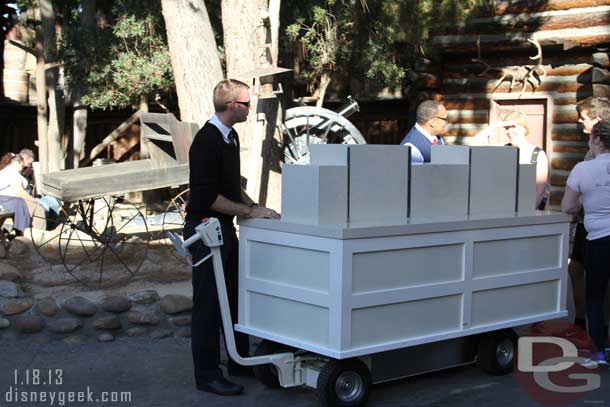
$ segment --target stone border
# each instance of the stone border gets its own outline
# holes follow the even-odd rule
[[[52,296],[36,299],[25,295],[16,281],[0,280],[0,339],[19,339],[30,336],[35,342],[44,343],[56,340],[77,344],[84,341],[88,337],[94,337],[101,342],[110,342],[121,336],[138,337],[148,337],[154,339],[160,339],[170,337],[190,337],[192,298],[183,295],[169,294],[161,298],[156,290],[146,290],[133,293],[126,296],[107,296],[97,303],[80,296],[75,296],[60,300]]]

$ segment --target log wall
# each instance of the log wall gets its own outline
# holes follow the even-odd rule
[[[501,2],[496,9],[494,16],[482,16],[473,20],[467,25],[438,31],[432,41],[440,49],[441,63],[428,71],[422,90],[443,99],[448,110],[450,124],[444,137],[449,143],[468,144],[469,139],[488,124],[490,104],[493,98],[527,99],[548,98],[552,120],[549,132],[551,151],[547,151],[551,164],[551,205],[556,207],[560,201],[568,174],[574,165],[583,158],[587,150],[587,139],[577,128],[576,104],[590,96],[610,96],[610,58],[607,52],[610,41],[610,0],[557,0],[551,1]],[[501,74],[500,70],[491,70],[483,75],[484,65],[473,61],[480,55],[490,66],[500,68],[512,66],[531,66],[536,50],[526,39],[538,39],[543,49],[542,64],[548,73],[534,93],[530,84],[520,98],[521,85],[511,91],[509,79],[494,89]]]

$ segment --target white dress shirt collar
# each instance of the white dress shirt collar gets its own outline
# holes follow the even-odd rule
[[[225,142],[225,143],[230,144],[229,135],[232,129],[223,124],[220,120],[216,114],[214,114],[209,120],[209,122],[218,128],[218,129],[221,133]]]
[[[426,130],[417,123],[415,123],[415,128],[423,134],[430,142],[430,143],[434,143],[434,140],[437,140],[437,137],[433,136]]]

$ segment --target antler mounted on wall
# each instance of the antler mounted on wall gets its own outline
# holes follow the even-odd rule
[[[528,82],[532,87],[532,93],[541,85],[543,79],[547,74],[546,70],[542,64],[542,49],[540,43],[535,39],[527,39],[531,43],[537,48],[537,54],[532,57],[528,57],[532,60],[537,62],[533,65],[517,65],[502,67],[491,67],[481,56],[480,43],[480,39],[477,39],[477,57],[471,61],[483,64],[486,68],[477,76],[482,76],[491,71],[499,71],[502,75],[497,81],[491,93],[495,92],[500,85],[506,80],[510,79],[510,91],[521,84],[520,96],[525,92]]]

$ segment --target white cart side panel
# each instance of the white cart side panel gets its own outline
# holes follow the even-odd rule
[[[402,303],[358,309],[352,311],[351,338],[351,347],[364,347],[377,345],[406,338],[410,338],[446,332],[455,331],[461,328],[462,294]]]
[[[561,234],[549,235],[485,241],[474,242],[474,251],[473,278],[477,278],[523,272],[529,270],[556,268],[561,266]]]
[[[560,279],[532,284],[486,290],[472,293],[472,308],[471,325],[477,327],[508,320],[522,318],[559,311],[560,305]]]
[[[349,145],[349,222],[378,221],[403,221],[407,218],[408,206],[408,184],[410,164],[409,155],[410,150],[402,146],[372,145]]]
[[[342,286],[340,269],[342,241],[312,236],[301,235],[244,227],[240,227],[240,258],[238,314],[238,329],[243,332],[249,332],[266,339],[285,338],[280,342],[296,344],[307,350],[319,349],[340,348],[340,332],[332,332],[331,328],[338,325],[341,300],[340,295]]]
[[[468,214],[468,193],[469,171],[468,165],[448,165],[425,164],[421,165],[415,165],[411,167],[412,175],[410,179],[411,186],[410,193],[410,218],[432,218],[438,216],[464,216]],[[446,201],[450,196],[451,204]]]
[[[326,251],[321,251],[249,240],[246,242],[247,248],[246,261],[249,266],[246,269],[246,278],[259,279],[328,293],[330,281],[330,254]]]
[[[515,213],[517,200],[518,149],[513,147],[496,147],[479,146],[471,147],[470,190],[470,200],[469,209],[471,214],[496,214],[503,216]]]
[[[536,210],[536,164],[519,164],[518,191],[518,212],[522,213],[533,212]]]
[[[314,345],[327,346],[329,342],[329,309],[313,305],[249,291],[246,295],[246,307],[257,311],[248,314],[246,325],[254,329],[262,330],[271,334],[290,338],[295,341],[303,341]]]
[[[359,293],[378,290],[385,290],[444,282],[460,281],[464,279],[464,245],[459,243],[445,245],[376,251],[360,253],[354,253],[352,261],[352,293]]]

